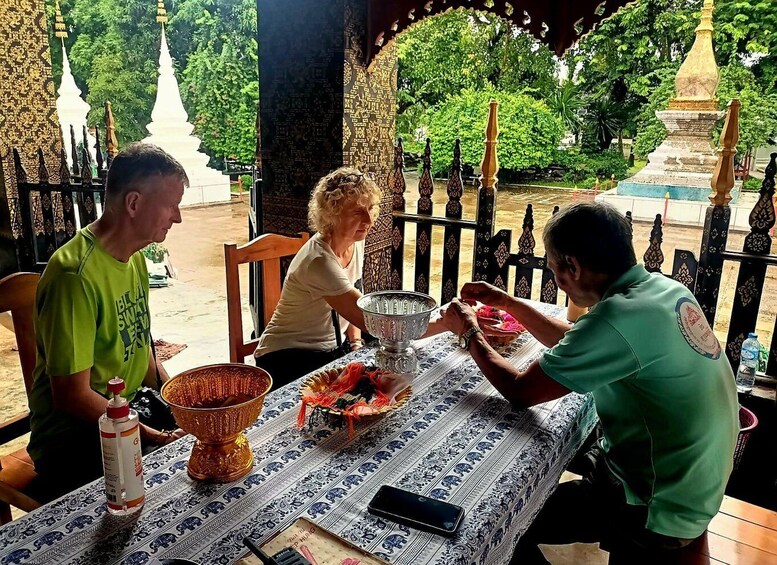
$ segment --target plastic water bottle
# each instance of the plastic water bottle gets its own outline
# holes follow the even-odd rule
[[[760,346],[755,333],[749,333],[748,338],[742,344],[739,367],[736,377],[736,384],[738,392],[745,393],[751,392],[755,381],[755,376],[760,350]]]

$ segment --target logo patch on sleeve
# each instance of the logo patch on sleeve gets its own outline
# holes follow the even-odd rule
[[[692,299],[685,297],[681,297],[676,304],[676,310],[678,326],[686,341],[696,352],[710,359],[719,359],[721,352],[721,347],[699,306]]]

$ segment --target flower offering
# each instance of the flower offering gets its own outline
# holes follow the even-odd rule
[[[515,338],[527,329],[515,318],[507,312],[484,304],[479,304],[475,309],[476,315],[479,320],[492,320],[498,322],[495,327],[502,330],[515,333],[511,336],[486,336],[487,341],[494,347],[509,345]]]
[[[299,427],[304,427],[308,406],[321,409],[332,414],[344,416],[351,429],[355,419],[366,416],[370,416],[386,412],[406,402],[410,392],[409,388],[410,380],[405,376],[399,375],[360,363],[350,363],[344,367],[316,373],[306,380],[301,389],[302,402],[297,422]]]

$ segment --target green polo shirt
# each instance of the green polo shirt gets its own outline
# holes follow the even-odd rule
[[[610,287],[601,300],[568,331],[560,342],[543,356],[539,363],[546,374],[569,389],[593,395],[603,434],[601,445],[610,468],[623,483],[628,504],[648,506],[647,529],[664,535],[682,538],[694,538],[702,534],[719,509],[733,464],[733,454],[739,428],[737,394],[731,368],[694,297],[684,286],[660,274],[649,274],[640,264],[626,272]]]
[[[35,462],[45,459],[47,449],[55,442],[69,438],[75,429],[83,429],[83,425],[72,416],[54,408],[50,383],[50,378],[65,379],[70,375],[90,368],[90,388],[107,397],[107,382],[117,375],[125,380],[126,388],[123,395],[131,399],[141,386],[148,369],[150,356],[150,325],[148,303],[148,277],[144,256],[138,251],[125,264],[104,251],[87,226],[53,254],[39,282],[36,294],[35,323],[37,358],[32,389],[30,393],[31,435],[28,451]],[[95,437],[98,433],[97,422],[94,422]]]

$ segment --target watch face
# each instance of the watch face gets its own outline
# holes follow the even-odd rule
[[[463,349],[467,349],[467,340],[463,335],[458,337],[458,345]]]

